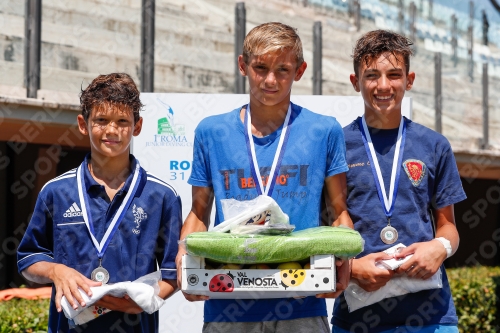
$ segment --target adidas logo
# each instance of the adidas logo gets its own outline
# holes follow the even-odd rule
[[[66,211],[63,215],[63,217],[73,217],[82,216],[82,214],[81,210],[76,203],[75,201]]]

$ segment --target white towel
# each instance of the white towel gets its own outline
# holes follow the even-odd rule
[[[358,309],[378,302],[384,299],[403,295],[424,290],[442,288],[442,276],[440,268],[432,277],[426,280],[407,277],[406,275],[400,276],[394,276],[386,285],[375,291],[371,292],[366,291],[360,287],[357,283],[351,281],[345,291],[344,294],[348,307],[349,312],[352,312]]]
[[[284,213],[274,199],[266,195],[258,195],[255,199],[244,201],[240,201],[233,199],[222,199],[221,203],[225,221],[214,227],[211,231],[218,232],[226,232],[238,225],[260,224],[264,221],[266,225],[283,224],[289,224],[289,219],[288,215]]]
[[[442,288],[442,274],[440,268],[432,277],[426,280],[415,278],[411,278],[405,275],[397,275],[390,279],[386,285],[375,291],[369,292],[363,289],[355,282],[351,280],[344,293],[345,298],[347,303],[349,312],[352,312],[358,309],[378,302],[384,299],[416,292],[424,290]],[[411,254],[403,259],[398,260],[394,259],[385,260],[380,262],[375,265],[381,269],[395,270],[413,256]],[[394,255],[401,248],[407,247],[401,243],[383,251],[390,255]]]
[[[110,311],[110,310],[98,307],[93,305],[95,303],[105,295],[109,295],[117,297],[121,297],[127,295],[139,306],[146,312],[150,314],[158,310],[163,305],[164,300],[159,297],[159,287],[158,282],[161,278],[161,271],[156,271],[140,278],[132,282],[129,281],[95,287],[91,287],[92,293],[92,297],[89,298],[87,294],[81,289],[79,291],[86,304],[85,308],[79,305],[77,309],[72,308],[65,296],[62,297],[61,304],[63,310],[66,317],[72,321],[77,325],[81,325],[102,315]]]

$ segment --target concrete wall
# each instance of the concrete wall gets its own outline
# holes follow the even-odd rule
[[[42,77],[39,98],[68,103],[78,103],[78,92],[93,78],[99,74],[117,71],[127,72],[139,83],[141,0],[43,0],[42,47]],[[234,0],[156,0],[155,92],[197,92],[232,93],[234,78]],[[304,6],[302,1],[272,0],[247,1],[247,32],[260,23],[278,20],[298,28],[304,45],[305,59],[312,66],[312,27],[315,20],[323,21],[323,64],[323,94],[348,95],[356,94],[347,80],[352,68],[351,52],[353,44],[362,32],[376,28],[374,21],[363,20],[361,33],[353,32],[353,27],[346,13],[311,5]],[[454,69],[449,58],[443,57],[443,130],[456,150],[477,151],[482,135],[481,83],[480,63],[476,66],[474,83],[468,82],[466,64],[463,60]],[[24,96],[23,75],[24,1],[3,0],[0,5],[0,95]],[[430,127],[434,128],[434,76],[433,53],[425,50],[424,40],[417,40],[417,53],[412,62],[412,69],[418,74],[414,88],[408,95],[414,97],[414,119]],[[500,97],[495,93],[500,87],[500,80],[492,76],[490,80],[490,141],[494,146],[491,151],[496,154],[500,145]],[[312,67],[294,86],[293,94],[310,94],[312,90]],[[491,53],[500,53],[492,46]],[[500,69],[495,67],[489,70],[495,72]]]

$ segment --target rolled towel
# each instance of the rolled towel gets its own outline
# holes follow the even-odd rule
[[[313,255],[326,254],[331,254],[341,257],[353,257],[363,251],[364,241],[358,232],[352,229],[343,227],[317,227],[294,232],[288,235],[271,236],[263,235],[239,235],[214,232],[197,232],[189,234],[185,240],[186,249],[189,255],[204,257],[222,263],[246,264],[251,263],[277,263],[303,260]]]
[[[94,304],[105,295],[109,295],[117,297],[121,297],[127,295],[146,312],[150,314],[159,310],[165,301],[158,296],[159,292],[158,282],[161,278],[161,273],[157,271],[140,278],[132,282],[128,281],[105,285],[97,287],[91,287],[93,297],[89,297],[83,290],[79,289],[81,295],[86,304],[85,308],[78,305],[77,309],[72,308],[64,295],[61,300],[61,306],[66,317],[75,324],[80,325],[96,318],[110,311],[109,310],[100,308],[96,310]]]

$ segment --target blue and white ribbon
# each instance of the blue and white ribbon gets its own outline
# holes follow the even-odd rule
[[[389,196],[387,196],[381,171],[370,134],[363,115],[359,124],[364,145],[367,153],[377,189],[378,195],[383,208],[384,212],[388,219],[391,218],[394,208],[398,190],[401,165],[403,156],[406,133],[406,124],[403,117],[401,117],[393,161],[390,183]]]
[[[93,220],[91,214],[88,196],[85,190],[84,175],[84,170],[87,166],[87,162],[85,161],[80,165],[77,171],[77,177],[78,191],[83,218],[88,229],[93,243],[97,251],[98,257],[101,260],[114,234],[125,216],[128,209],[133,200],[139,184],[140,182],[140,166],[138,161],[136,159],[136,164],[131,184],[124,199],[113,217],[111,222],[106,231],[100,243],[97,240],[94,235],[94,231]]]
[[[247,105],[244,122],[246,127],[245,137],[249,158],[251,162],[250,165],[253,179],[259,195],[265,194],[263,195],[271,196],[276,182],[276,179],[279,173],[279,169],[281,164],[288,139],[292,119],[291,102],[290,104],[285,119],[277,149],[273,161],[266,187],[264,188],[256,156],[254,143],[252,133],[251,117],[250,108],[250,104]]]

